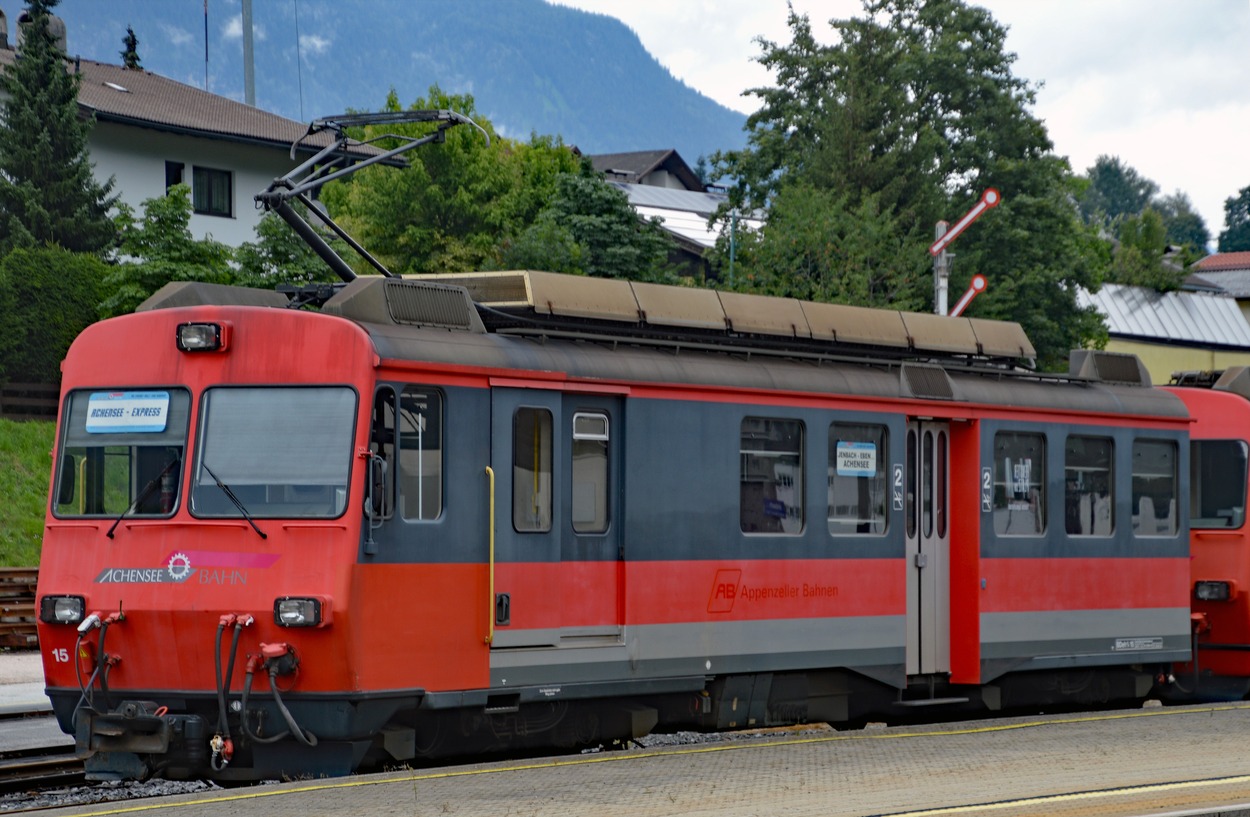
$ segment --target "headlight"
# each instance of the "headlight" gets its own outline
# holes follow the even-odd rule
[[[82,621],[85,608],[85,599],[80,596],[45,596],[40,599],[40,608],[39,617],[42,622],[50,624],[60,624],[75,625]]]
[[[176,339],[178,349],[184,352],[205,351],[214,351],[223,348],[223,334],[221,325],[213,323],[199,323],[189,322],[178,325]]]
[[[1229,601],[1234,595],[1232,583],[1224,581],[1199,581],[1195,583],[1194,593],[1196,600],[1209,601]]]
[[[323,623],[323,605],[321,600],[317,598],[301,597],[284,597],[275,600],[274,609],[274,619],[276,624],[285,627],[317,627]]]

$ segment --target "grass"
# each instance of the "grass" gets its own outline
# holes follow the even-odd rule
[[[38,566],[48,490],[55,425],[50,421],[31,421],[19,422],[0,419],[0,567]]]

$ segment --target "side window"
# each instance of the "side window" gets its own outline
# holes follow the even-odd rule
[[[406,386],[400,397],[398,424],[399,434],[399,465],[398,470],[400,516],[407,520],[433,520],[440,516],[443,506],[443,397],[438,391]]]
[[[1027,536],[1037,535],[1045,531],[1046,509],[1045,438],[1038,433],[998,432],[994,440],[994,471],[993,512],[995,533],[1006,536],[1014,535]]]
[[[1190,464],[1191,517],[1191,526],[1197,528],[1239,528],[1244,524],[1247,492],[1247,444],[1240,440],[1194,440],[1191,446]]]
[[[1065,492],[1064,496],[1065,528],[1067,534],[1081,536],[1110,536],[1114,530],[1114,449],[1112,440],[1107,437],[1068,436],[1065,446]]]
[[[370,433],[370,453],[385,464],[371,464],[369,471],[372,484],[366,487],[373,509],[369,514],[379,519],[389,518],[393,514],[394,502],[394,476],[396,469],[396,397],[394,389],[383,386],[375,392]]]
[[[803,425],[800,421],[747,416],[742,422],[740,440],[740,523],[742,532],[800,534],[804,526],[803,503]]]
[[[605,533],[608,528],[609,421],[608,415],[597,412],[580,412],[573,415],[572,444],[572,527],[576,533]]]
[[[889,487],[886,472],[888,456],[886,427],[877,425],[833,423],[829,429],[828,504],[828,525],[830,535],[881,534],[886,532],[888,492]]]
[[[1174,442],[1153,440],[1136,440],[1133,445],[1132,470],[1132,525],[1134,533],[1139,536],[1159,536],[1174,535],[1178,529],[1177,496],[1177,446]]]
[[[519,408],[514,416],[513,439],[513,526],[519,532],[545,532],[551,529],[552,505],[552,415],[549,410],[537,408]]]
[[[233,217],[233,194],[232,175],[231,171],[193,166],[192,173],[192,201],[193,211],[198,214],[228,217]]]

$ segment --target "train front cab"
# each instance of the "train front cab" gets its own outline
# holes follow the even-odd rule
[[[200,306],[186,309],[155,309],[92,325],[74,342],[65,361],[62,406],[40,571],[38,628],[48,694],[62,729],[74,736],[92,779],[165,776],[246,779],[290,773],[346,773],[373,740],[368,707],[358,707],[357,682],[345,660],[351,640],[351,577],[359,540],[363,461],[356,455],[372,381],[368,338],[350,322],[291,310]],[[303,359],[271,351],[298,348]]]
[[[1187,576],[1192,602],[1194,662],[1177,667],[1175,684],[1166,692],[1172,699],[1238,699],[1250,692],[1250,542],[1247,538],[1247,463],[1250,441],[1250,367],[1232,367],[1221,372],[1184,373],[1174,378],[1173,391],[1185,402],[1193,419],[1191,434],[1192,446],[1189,491],[1191,499],[1191,564]]]

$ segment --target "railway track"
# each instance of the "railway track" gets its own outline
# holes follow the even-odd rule
[[[0,729],[6,737],[0,743],[0,794],[36,791],[82,783],[84,779],[83,762],[75,756],[73,743],[55,728],[55,719],[45,711],[9,711],[0,717]]]
[[[27,649],[37,649],[36,618],[37,612],[35,606],[38,569],[34,567],[1,567],[0,572],[0,647]]]
[[[74,747],[62,745],[0,752],[0,793],[7,794],[26,791],[34,791],[84,783],[83,762],[74,755]]]

